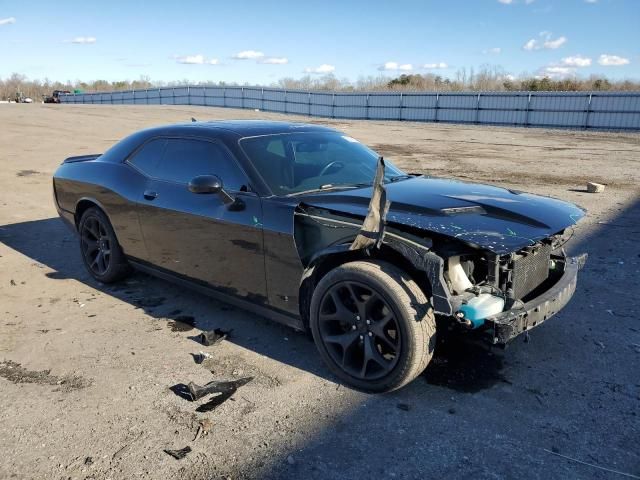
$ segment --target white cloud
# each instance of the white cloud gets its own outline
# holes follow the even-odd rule
[[[537,78],[548,77],[554,79],[558,79],[575,76],[576,71],[575,67],[564,66],[558,65],[550,65],[540,69],[538,72]]]
[[[498,0],[498,2],[502,4],[509,5],[516,3],[516,1],[514,0]],[[527,5],[534,3],[535,0],[524,0],[524,3]]]
[[[539,33],[539,39],[533,38],[529,40],[523,45],[522,49],[529,51],[544,49],[552,49],[554,50],[559,48],[567,42],[567,38],[565,36],[561,36],[555,39],[553,39],[552,33],[547,31],[543,31]]]
[[[506,4],[512,4],[513,2],[513,0],[498,0],[499,3]]]
[[[89,36],[85,37],[83,36],[79,36],[81,37],[76,37],[71,40],[71,43],[76,44],[95,44],[97,40],[95,37]]]
[[[525,4],[529,5],[530,4],[534,3],[535,0],[525,0]]]
[[[186,64],[204,64],[205,60],[203,55],[199,54],[197,55],[190,55],[179,57],[176,58],[177,63]]]
[[[319,66],[314,68],[310,67],[304,69],[304,73],[321,74],[327,74],[331,73],[335,71],[335,66],[328,64],[323,64]]]
[[[413,70],[413,64],[400,64],[396,62],[390,61],[378,67],[378,70],[383,71],[409,71]]]
[[[630,59],[614,55],[603,54],[599,56],[598,63],[604,66],[622,66],[630,64]]]
[[[501,52],[501,48],[499,47],[493,47],[495,48],[491,48],[483,50],[482,53],[486,55],[487,54],[500,54]]]
[[[573,72],[574,70],[573,69],[569,67],[554,66],[550,66],[545,68],[545,71],[552,74],[561,74],[565,75]]]
[[[16,21],[15,17],[7,17],[9,18],[4,18],[0,19],[0,26],[4,25],[15,24],[16,22]]]
[[[592,58],[584,57],[580,55],[566,57],[561,60],[561,64],[565,66],[574,67],[589,67],[592,63]]]
[[[195,54],[197,55],[174,56],[176,62],[181,64],[198,65],[220,65],[218,58],[207,58],[201,54]]]
[[[561,36],[554,40],[549,39],[543,43],[543,47],[546,49],[556,49],[562,46],[567,41],[567,37]]]
[[[232,58],[241,60],[250,59],[258,59],[264,57],[264,53],[259,51],[249,50],[245,50],[247,51],[242,51],[235,54]]]
[[[443,62],[438,62],[440,63],[432,63],[424,64],[423,67],[425,69],[447,69],[449,65]]]
[[[288,58],[284,57],[266,57],[259,60],[259,63],[265,64],[269,64],[278,65],[288,64],[289,62]]]
[[[594,4],[598,2],[598,0],[585,0],[586,3]]]

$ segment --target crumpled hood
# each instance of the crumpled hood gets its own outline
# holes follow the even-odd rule
[[[512,252],[559,232],[575,223],[585,215],[584,210],[570,203],[547,197],[529,194],[498,187],[444,179],[419,177],[385,185],[388,199],[391,203],[387,218],[387,225],[399,227],[403,225],[455,238],[478,247],[500,254]],[[300,199],[307,205],[359,216],[366,217],[372,187],[342,191],[311,194]]]

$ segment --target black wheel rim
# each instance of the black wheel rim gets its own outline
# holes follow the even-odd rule
[[[81,248],[83,255],[90,270],[97,275],[104,275],[108,270],[111,258],[111,249],[112,245],[105,226],[102,221],[96,217],[88,217],[83,224],[81,234]]]
[[[401,348],[401,337],[397,319],[393,311],[381,295],[370,287],[358,282],[344,281],[335,284],[325,293],[320,303],[318,322],[320,336],[327,351],[336,365],[353,377],[363,380],[374,380],[386,376],[396,366]]]

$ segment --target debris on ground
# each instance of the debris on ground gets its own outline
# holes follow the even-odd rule
[[[190,446],[187,446],[183,448],[178,450],[165,449],[163,450],[164,452],[178,460],[184,458],[187,454],[191,452],[192,450]]]
[[[295,461],[294,457],[292,455],[288,455],[287,457],[287,461],[289,465],[295,465],[296,462]]]
[[[192,382],[188,383],[188,388],[192,401],[198,400],[206,395],[215,393],[224,394],[231,392],[233,394],[240,387],[245,385],[251,381],[254,377],[246,377],[237,380],[227,381],[212,381],[203,386],[200,386]]]
[[[590,193],[602,193],[605,189],[605,185],[593,182],[589,182],[588,184],[587,182],[587,191]]]
[[[227,338],[231,331],[231,330],[227,331],[217,328],[211,331],[203,331],[199,338],[201,343],[206,346],[211,346],[216,344]]]
[[[399,403],[395,406],[399,409],[405,411],[409,411],[411,406],[405,403]]]
[[[201,351],[197,354],[192,354],[192,355],[196,364],[202,364],[206,359],[211,358],[212,358],[212,355],[206,352]]]
[[[197,441],[201,435],[201,434],[203,431],[203,429],[201,425],[199,425],[195,436],[193,440],[193,442]]]
[[[245,377],[237,380],[229,381],[212,381],[203,386],[200,386],[191,382],[187,385],[181,384],[176,385],[170,388],[177,395],[191,401],[196,401],[209,394],[213,394],[209,401],[196,408],[197,412],[205,413],[213,410],[230,398],[236,393],[237,389],[253,380],[253,377]],[[202,423],[202,433],[208,431],[211,425]]]
[[[15,280],[11,279],[10,281],[10,285],[12,286],[16,286],[16,284]]]

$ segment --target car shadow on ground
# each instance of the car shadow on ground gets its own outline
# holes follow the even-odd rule
[[[396,396],[408,406],[400,412],[381,396],[372,397],[358,407],[338,415],[294,449],[284,452],[261,470],[261,478],[341,479],[346,478],[526,478],[543,480],[548,478],[597,479],[619,476],[635,477],[639,470],[637,442],[639,435],[637,416],[640,385],[637,381],[638,335],[637,313],[640,308],[635,292],[639,292],[638,267],[640,263],[640,199],[636,199],[609,220],[601,222],[579,240],[568,246],[570,255],[586,252],[589,256],[585,268],[580,272],[576,294],[567,307],[548,322],[532,331],[527,344],[517,339],[504,355],[504,371],[498,356],[494,361],[498,371],[490,374],[490,388],[482,381],[484,365],[492,355],[466,352],[459,358],[449,356],[449,370],[425,372],[427,378],[435,374],[441,385],[449,383],[449,375],[469,376],[446,386],[461,391],[478,381],[486,387],[472,394],[421,385],[400,390]],[[288,454],[301,461],[287,462]],[[503,378],[495,384],[495,375]]]
[[[201,330],[211,330],[215,328],[234,329],[229,341],[268,357],[334,382],[339,382],[321,362],[310,335],[298,332],[259,316],[220,302],[193,291],[139,272],[135,273],[128,279],[112,285],[101,284],[93,279],[85,269],[81,260],[76,236],[58,218],[43,219],[0,226],[0,242],[52,270],[45,275],[51,279],[74,279],[139,308],[154,319],[164,322],[167,327],[176,332],[184,332],[195,341]],[[464,342],[455,336],[447,335],[446,341],[439,340],[434,358],[423,376],[427,383],[442,386],[454,390],[471,392],[481,390],[504,380],[500,373],[502,362],[500,352],[490,352],[485,348]]]

